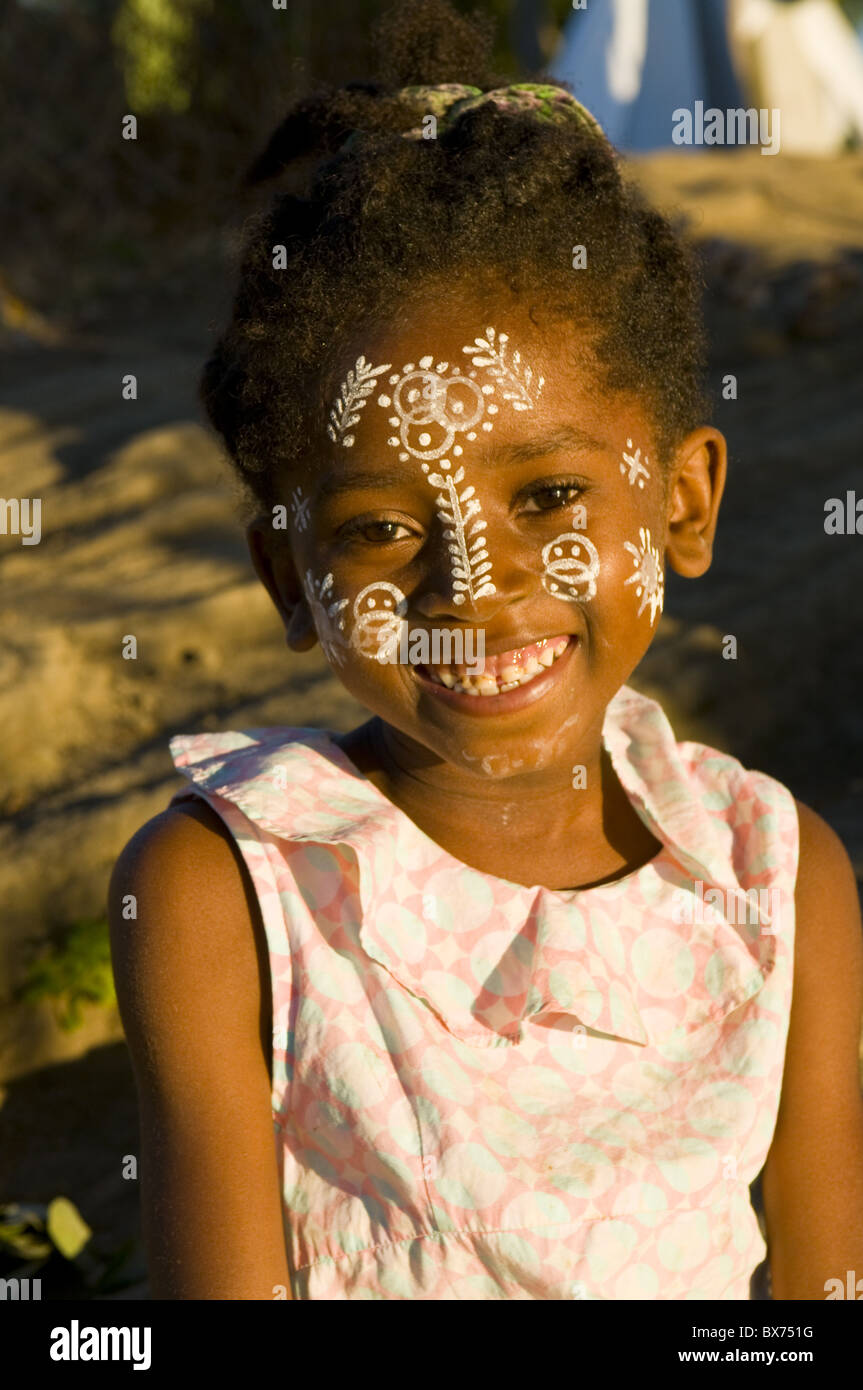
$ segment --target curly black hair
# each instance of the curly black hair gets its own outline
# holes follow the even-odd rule
[[[488,91],[508,82],[489,68],[493,35],[481,16],[464,17],[446,0],[407,0],[380,21],[376,34],[377,80],[319,89],[294,105],[244,177],[250,187],[276,177],[296,185],[246,221],[232,318],[201,373],[200,396],[210,423],[222,438],[251,503],[268,510],[284,499],[281,490],[290,470],[325,447],[326,404],[336,394],[335,365],[340,342],[364,323],[383,320],[433,285],[506,283],[517,293],[530,288],[549,307],[590,330],[590,343],[604,388],[640,394],[651,412],[661,462],[708,413],[702,383],[706,355],[695,258],[671,226],[622,175],[614,148],[585,124],[539,122],[530,111],[501,110],[491,103],[466,111],[434,139],[403,139],[401,133],[418,125],[416,110],[396,96],[400,86],[460,82]],[[573,270],[572,247],[585,246],[587,267]],[[276,247],[284,247],[283,268],[273,267]]]

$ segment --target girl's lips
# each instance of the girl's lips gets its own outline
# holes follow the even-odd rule
[[[579,636],[570,635],[567,647],[553,663],[526,683],[497,695],[473,695],[449,689],[430,678],[421,667],[414,668],[424,690],[463,713],[479,716],[501,715],[521,709],[543,697],[560,678],[563,667],[567,666],[580,642]]]

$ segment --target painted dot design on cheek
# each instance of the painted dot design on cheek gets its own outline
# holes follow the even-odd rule
[[[600,562],[597,550],[586,535],[568,532],[560,535],[546,545],[542,551],[543,574],[542,579],[543,588],[554,596],[565,599],[574,599],[584,603],[593,598],[597,591],[596,582],[600,572]]]
[[[366,656],[384,663],[392,658],[397,650],[407,606],[406,596],[396,586],[387,581],[377,581],[368,585],[357,594],[353,606],[354,627],[352,641],[354,648]]]
[[[635,572],[624,581],[625,585],[635,585],[636,596],[641,599],[637,614],[639,618],[646,607],[650,606],[650,621],[653,626],[657,611],[662,612],[664,596],[664,573],[661,558],[657,548],[653,546],[649,529],[639,528],[639,546],[629,542],[624,542],[624,548],[632,555]]]
[[[630,485],[637,483],[638,489],[644,489],[645,480],[649,480],[650,474],[646,466],[649,460],[646,455],[643,463],[641,459],[641,448],[637,447],[633,453],[623,452],[623,460],[620,464],[620,473],[626,473],[628,467],[628,481]],[[633,450],[633,440],[628,438],[626,442],[628,449]]]
[[[348,606],[348,600],[333,600],[333,576],[330,572],[320,582],[314,579],[311,570],[306,570],[304,588],[320,643],[327,659],[340,665],[344,662],[344,651],[348,645],[344,636],[344,611]]]

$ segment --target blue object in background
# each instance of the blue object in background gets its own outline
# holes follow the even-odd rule
[[[603,0],[602,4],[589,3],[584,11],[573,11],[564,29],[561,45],[548,70],[551,78],[569,82],[577,98],[594,114],[615,147],[630,150],[652,150],[666,147],[681,148],[672,144],[673,113],[678,107],[693,110],[696,99],[704,102],[704,107],[735,108],[747,105],[734,69],[727,40],[725,0]]]

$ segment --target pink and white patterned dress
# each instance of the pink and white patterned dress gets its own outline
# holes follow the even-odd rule
[[[630,802],[664,848],[654,860],[619,881],[579,891],[520,886],[469,868],[433,842],[359,772],[324,730],[281,727],[178,736],[170,744],[175,764],[195,786],[176,796],[202,795],[221,817],[239,846],[255,888],[268,941],[273,1007],[273,1115],[293,1297],[300,1299],[522,1299],[649,1300],[750,1299],[750,1277],[767,1252],[748,1190],[764,1164],[776,1123],[791,1002],[798,822],[794,798],[781,783],[708,746],[677,740],[659,704],[624,685],[607,708],[602,738]]]

